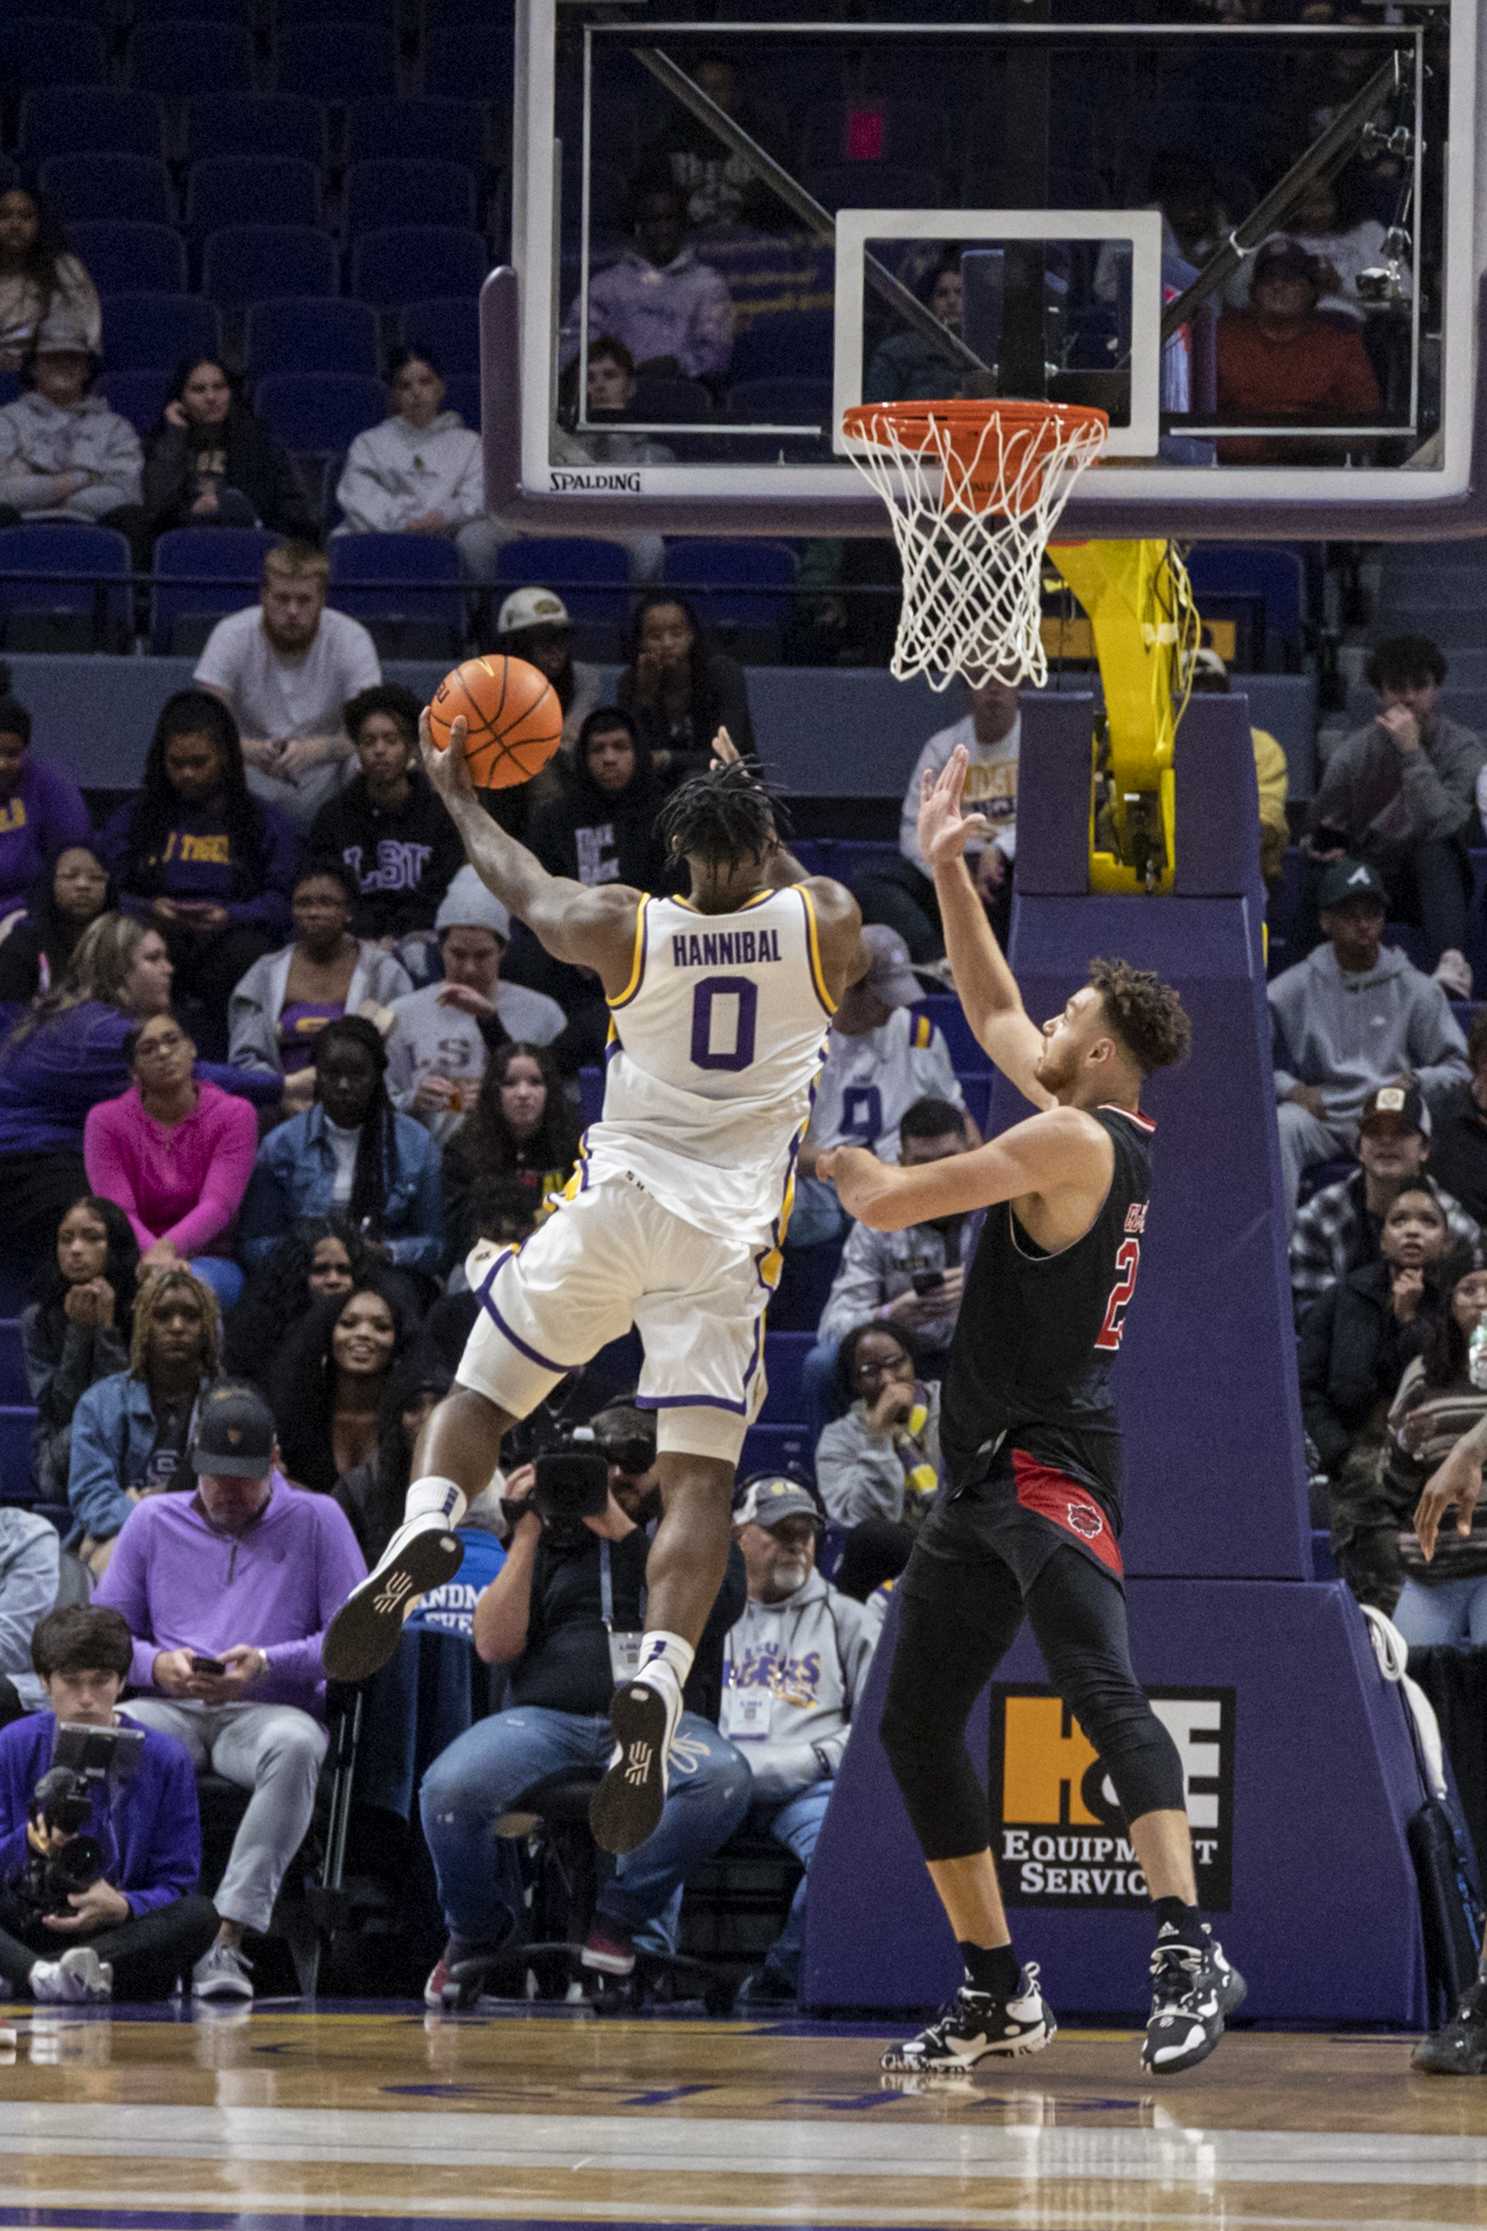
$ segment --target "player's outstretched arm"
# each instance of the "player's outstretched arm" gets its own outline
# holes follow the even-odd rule
[[[845,1212],[874,1230],[896,1230],[1035,1194],[1088,1192],[1097,1204],[1110,1185],[1114,1153],[1107,1133],[1091,1116],[1077,1109],[1056,1107],[1027,1119],[979,1148],[932,1163],[903,1167],[883,1163],[867,1149],[838,1146],[818,1156],[815,1173],[834,1183]]]
[[[1033,1106],[1044,1110],[1054,1103],[1035,1076],[1042,1036],[1027,1014],[1020,993],[971,880],[964,857],[967,844],[977,837],[991,838],[990,825],[982,815],[964,812],[964,793],[969,753],[960,745],[936,778],[926,771],[922,783],[918,828],[920,849],[933,874],[955,986],[971,1029],[993,1062]]]
[[[425,773],[457,826],[468,859],[487,888],[530,928],[544,948],[559,961],[596,970],[610,994],[622,988],[630,969],[630,951],[639,892],[616,884],[591,888],[571,878],[553,876],[530,851],[500,827],[484,809],[471,780],[465,749],[465,723],[460,717],[451,722],[449,748],[441,751],[433,742],[426,708],[420,721],[420,744]]]

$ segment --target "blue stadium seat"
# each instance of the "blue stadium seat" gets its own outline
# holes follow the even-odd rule
[[[675,538],[668,541],[662,579],[695,600],[701,618],[708,625],[778,631],[782,626],[798,572],[797,554],[785,543],[748,539]]]
[[[101,297],[143,292],[180,294],[187,292],[187,261],[183,240],[172,226],[99,220],[70,227],[73,244]]]
[[[344,232],[349,240],[379,229],[413,225],[477,228],[476,180],[469,170],[451,161],[395,158],[363,161],[350,167],[345,178]]]
[[[728,396],[729,416],[734,422],[830,428],[835,395],[830,380],[782,376],[733,381]]]
[[[8,1404],[0,1407],[0,1495],[9,1503],[29,1503],[35,1498],[35,1488],[32,1470],[32,1439],[37,1413],[30,1404]]]
[[[251,26],[253,18],[253,0],[125,0],[125,12],[134,23],[161,21],[172,22],[204,22]]]
[[[973,1033],[958,999],[952,992],[927,997],[915,1009],[916,1014],[923,1014],[943,1036],[954,1068],[958,1071],[981,1072],[988,1066],[988,1058]]]
[[[0,1404],[26,1406],[30,1404],[30,1392],[25,1373],[20,1319],[0,1317]],[[5,1484],[4,1466],[0,1463],[0,1488]]]
[[[378,369],[378,331],[376,314],[368,305],[337,297],[307,297],[257,303],[248,310],[245,333],[245,369],[250,383],[275,372],[322,373],[375,377]]]
[[[330,602],[359,620],[371,630],[384,656],[457,656],[465,633],[465,603],[459,556],[453,542],[440,537],[392,534],[342,535],[331,542]]]
[[[374,21],[395,29],[399,20],[399,0],[275,0],[275,10],[280,31],[295,22],[340,23]]]
[[[479,339],[477,298],[468,296],[430,298],[407,305],[402,313],[401,330],[405,347],[426,347],[432,351],[447,377],[479,379]]]
[[[589,626],[621,625],[628,613],[631,597],[629,553],[622,545],[588,538],[519,538],[505,545],[497,555],[495,570],[497,582],[507,589],[540,583],[557,591],[576,623]]]
[[[509,111],[514,83],[514,36],[512,24],[486,21],[431,27],[426,40],[422,91],[430,96],[468,97],[471,87],[478,87],[499,111]]]
[[[222,228],[207,238],[203,252],[202,290],[223,309],[236,310],[273,298],[336,294],[338,290],[338,258],[334,244],[326,234],[306,227],[284,227],[266,224],[242,224]]]
[[[481,408],[480,385],[478,377],[469,375],[449,374],[446,379],[445,409],[457,412],[466,427],[478,430],[481,424]]]
[[[802,183],[830,211],[862,207],[920,209],[932,208],[942,199],[943,181],[933,169],[885,162],[858,162],[819,167],[809,172]]]
[[[787,1427],[805,1416],[801,1385],[804,1360],[814,1343],[814,1335],[808,1332],[781,1332],[770,1330],[766,1332],[765,1359],[768,1385],[766,1399],[761,1416],[765,1424]]]
[[[110,406],[131,424],[143,440],[157,429],[170,392],[171,368],[158,366],[105,372],[103,387]]]
[[[173,529],[159,536],[153,554],[151,649],[158,655],[168,655],[193,631],[199,640],[203,617],[213,620],[257,602],[263,555],[281,538],[260,529]]]
[[[390,228],[362,234],[352,249],[350,294],[382,308],[397,308],[433,294],[477,296],[491,262],[485,241],[478,232],[462,228],[419,226]]]
[[[143,23],[130,34],[126,50],[125,74],[127,84],[171,100],[184,100],[199,94],[203,86],[212,86],[219,92],[249,92],[253,90],[253,50],[250,32],[239,24],[187,21]]]
[[[733,383],[764,378],[831,379],[835,322],[830,310],[769,312],[752,320],[737,337],[729,367],[729,380]]]
[[[488,136],[486,111],[480,102],[463,98],[395,98],[351,101],[346,115],[346,159],[351,166],[370,160],[404,158],[424,160],[433,157],[459,163],[478,173],[486,160]]]
[[[201,297],[170,293],[140,293],[104,298],[102,306],[110,377],[117,372],[169,370],[183,357],[219,354],[222,346],[219,316],[215,306]]]
[[[804,1426],[796,1424],[768,1425],[754,1425],[745,1436],[738,1472],[739,1479],[761,1472],[785,1472],[814,1482],[814,1449],[810,1435]]]
[[[95,648],[121,649],[128,632],[130,612],[127,576],[133,563],[127,539],[111,529],[84,524],[39,522],[0,531],[0,625],[10,643],[18,619],[49,624],[57,620],[80,622],[69,634]]]
[[[104,34],[99,25],[34,14],[7,18],[0,13],[0,86],[11,88],[58,86],[101,86],[106,80],[106,50]]]
[[[279,373],[260,380],[254,394],[254,410],[277,439],[293,452],[325,452],[346,449],[357,435],[387,416],[387,394],[380,380],[355,375]]]
[[[226,155],[255,155],[297,158],[323,168],[326,158],[326,118],[321,104],[288,92],[275,95],[217,92],[199,94],[186,104],[185,155],[188,162]]]
[[[1303,558],[1293,550],[1274,546],[1199,544],[1190,553],[1189,573],[1201,610],[1207,610],[1205,599],[1213,604],[1249,602],[1259,609],[1261,642],[1253,647],[1252,664],[1271,663],[1272,636],[1290,661],[1299,663],[1304,644],[1306,601],[1306,573]]]
[[[270,214],[275,224],[314,228],[321,224],[321,188],[318,168],[301,157],[237,154],[205,158],[193,164],[188,175],[185,209],[186,226],[197,243],[205,240],[213,232],[240,221],[245,210]]]
[[[124,153],[87,153],[53,156],[39,167],[38,186],[68,224],[104,219],[169,225],[177,221],[175,198],[166,167],[161,159]]]
[[[396,95],[398,88],[397,43],[392,28],[368,22],[321,22],[281,26],[277,42],[277,84],[281,89],[330,103]]]
[[[41,88],[27,93],[20,108],[18,151],[23,162],[35,166],[54,156],[85,151],[127,153],[160,159],[164,151],[163,116],[159,101],[151,94],[105,87],[66,86]]]
[[[984,1135],[988,1127],[993,1076],[988,1068],[978,1073],[956,1072],[961,1085],[967,1110]]]

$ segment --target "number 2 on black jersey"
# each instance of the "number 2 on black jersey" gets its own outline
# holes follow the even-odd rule
[[[1118,1250],[1115,1259],[1117,1276],[1109,1297],[1101,1327],[1094,1344],[1099,1351],[1118,1351],[1123,1338],[1125,1313],[1134,1293],[1140,1263],[1141,1245],[1139,1238],[1126,1238]]]

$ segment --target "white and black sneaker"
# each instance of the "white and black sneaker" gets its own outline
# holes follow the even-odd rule
[[[325,1672],[332,1681],[351,1683],[364,1681],[383,1668],[394,1656],[405,1619],[422,1596],[446,1584],[459,1570],[464,1548],[442,1517],[425,1512],[405,1521],[395,1532],[378,1564],[347,1598],[326,1629],[322,1653]]]
[[[1221,2040],[1227,2021],[1245,2001],[1247,1987],[1241,1974],[1227,1960],[1219,1943],[1204,1925],[1205,1949],[1201,1952],[1179,1944],[1158,1945],[1151,1958],[1152,2005],[1142,2049],[1142,2065],[1153,2074],[1180,2074],[1204,2061]]]
[[[618,1688],[611,1703],[610,1720],[617,1747],[605,1777],[590,1800],[590,1828],[599,1848],[621,1856],[642,1844],[659,1824],[667,1795],[667,1758],[680,1714],[679,1692],[670,1680],[663,1686],[638,1678]]]
[[[952,2073],[967,2070],[986,2057],[1022,2057],[1040,2051],[1054,2040],[1057,2023],[1040,1990],[1038,1965],[1030,1962],[1022,1971],[1016,1991],[1009,1997],[975,1991],[964,1984],[931,2024],[913,2038],[890,2047],[882,2054],[880,2067],[889,2072]]]

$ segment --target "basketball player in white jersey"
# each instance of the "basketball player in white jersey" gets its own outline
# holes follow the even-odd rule
[[[654,1829],[665,1799],[666,1759],[696,1645],[724,1575],[737,1456],[764,1397],[764,1313],[778,1270],[798,1154],[830,1018],[844,989],[868,967],[856,901],[836,882],[807,877],[778,841],[770,799],[721,732],[714,767],[680,786],[660,811],[659,831],[690,871],[690,896],[675,899],[555,877],[486,814],[471,783],[458,720],[447,752],[433,748],[424,716],[423,760],[482,880],[560,961],[596,972],[612,1012],[603,1117],[585,1136],[579,1168],[556,1209],[528,1240],[471,1269],[482,1307],[452,1390],[423,1428],[403,1523],[377,1567],[330,1623],[323,1654],[331,1678],[361,1680],[392,1656],[409,1601],[451,1577],[462,1555],[453,1530],[498,1463],[502,1436],[565,1376],[635,1324],[646,1350],[638,1403],[657,1412],[658,1469],[665,1511],[647,1561],[647,1627],[635,1669],[617,1688],[612,1713],[618,1752],[591,1814],[597,1841],[616,1853],[632,1849]]]

